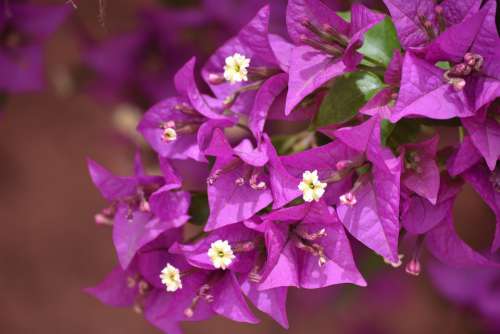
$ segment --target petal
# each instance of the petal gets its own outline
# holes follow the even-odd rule
[[[500,124],[493,118],[487,117],[476,116],[468,118],[463,118],[462,123],[468,132],[473,143],[477,149],[482,155],[486,161],[490,170],[494,170],[500,155]]]
[[[235,321],[250,323],[254,324],[260,322],[252,313],[244,299],[243,294],[236,278],[232,273],[228,272],[219,280],[213,288],[214,300],[211,304],[212,309],[218,314]]]
[[[132,177],[122,177],[113,175],[112,173],[91,159],[88,159],[87,162],[91,178],[96,187],[98,188],[101,193],[107,200],[112,201],[135,194],[138,182],[136,178]]]
[[[443,71],[432,64],[420,59],[408,52],[404,58],[402,80],[397,102],[393,112],[392,122],[396,122],[400,119],[406,116],[424,116],[433,119],[447,119],[455,117],[464,117],[471,116],[475,110],[468,102],[463,92],[455,92],[452,86],[445,82],[443,78]]]
[[[290,114],[295,107],[307,96],[335,77],[340,75],[346,72],[347,68],[344,62],[338,60],[309,46],[297,46],[293,49],[289,72],[289,84],[285,111],[285,115]]]
[[[129,275],[122,269],[118,266],[99,284],[97,286],[85,289],[85,292],[90,294],[105,304],[116,307],[128,307],[133,304],[137,293],[137,289],[129,287],[127,282]]]

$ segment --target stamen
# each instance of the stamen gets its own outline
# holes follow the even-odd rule
[[[327,236],[327,233],[325,228],[323,228],[317,232],[313,233],[309,233],[300,229],[296,229],[295,231],[297,235],[301,238],[305,240],[312,241],[314,241],[320,238]]]
[[[213,295],[210,294],[210,287],[208,284],[204,284],[198,291],[197,294],[193,299],[190,306],[184,310],[184,315],[188,318],[192,318],[194,315],[194,311],[197,305],[201,299],[203,299],[209,303],[213,302]]]
[[[186,103],[179,103],[181,104],[177,104],[174,108],[176,108],[174,109],[180,111],[188,115],[195,116],[199,116],[200,114],[191,106]]]
[[[211,73],[209,73],[208,78],[208,82],[213,85],[217,85],[221,84],[225,82],[225,79],[223,74]]]
[[[322,246],[318,244],[313,243],[315,244],[308,245],[301,240],[297,239],[295,243],[295,246],[300,249],[310,253],[315,256],[318,257],[318,264],[319,266],[323,266],[327,262],[327,258],[324,253],[324,250]]]
[[[443,8],[441,5],[437,5],[434,9],[437,18],[439,30],[439,33],[443,33],[446,28],[446,23],[443,14],[444,9]]]
[[[248,276],[249,281],[257,284],[261,282],[262,278],[263,277],[259,274],[260,268],[260,266],[256,264],[252,269]]]
[[[320,51],[322,51],[331,55],[335,57],[339,57],[343,54],[343,50],[339,47],[333,45],[327,44],[323,44],[304,35],[303,35],[301,36],[300,37],[300,41],[304,44],[308,45]]]
[[[240,166],[242,162],[239,158],[235,158],[226,165],[221,169],[218,169],[214,171],[212,175],[210,175],[207,179],[207,184],[209,185],[213,185],[220,176],[233,170]]]
[[[345,48],[349,44],[349,40],[347,36],[344,35],[339,32],[332,26],[328,24],[323,24],[323,29],[333,41],[338,43],[341,47]]]
[[[249,182],[250,187],[255,190],[263,190],[267,188],[267,186],[266,182],[262,181],[258,182],[258,178],[260,171],[256,168],[253,169]]]

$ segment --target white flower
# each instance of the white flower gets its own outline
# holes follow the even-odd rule
[[[179,289],[182,289],[182,283],[180,275],[180,271],[169,263],[168,262],[166,266],[165,267],[161,272],[160,277],[162,284],[166,285],[166,290],[170,292],[174,292]]]
[[[211,244],[211,246],[207,253],[211,260],[214,267],[218,269],[222,269],[225,270],[232,262],[235,256],[231,247],[227,240],[217,240]]]
[[[248,81],[248,76],[247,78],[249,63],[250,65],[250,59],[245,57],[246,56],[236,53],[231,56],[229,56],[225,59],[224,74],[224,78],[232,84],[237,82]]]
[[[317,169],[312,172],[306,170],[303,174],[303,178],[298,187],[303,193],[303,200],[307,202],[318,201],[324,195],[327,184],[319,181]]]
[[[175,141],[177,138],[177,134],[174,128],[169,127],[164,129],[162,136],[163,141],[170,142]]]

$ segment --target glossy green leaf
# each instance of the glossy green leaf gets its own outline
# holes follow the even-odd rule
[[[358,51],[359,52],[368,58],[368,60],[373,60],[379,64],[387,66],[391,59],[395,50],[401,48],[397,35],[395,27],[392,21],[389,17],[387,17],[367,31],[364,36],[364,42],[362,46]]]
[[[318,127],[346,122],[356,115],[360,108],[374,95],[383,87],[382,81],[373,73],[363,71],[359,71],[346,74],[340,77],[336,78],[322,102],[319,112],[316,119],[316,124]]]

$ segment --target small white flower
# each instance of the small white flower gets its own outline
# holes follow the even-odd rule
[[[250,63],[250,59],[245,57],[246,56],[236,53],[231,56],[229,56],[225,59],[224,74],[224,78],[232,84],[237,82],[248,81],[248,68]]]
[[[167,142],[171,142],[176,140],[177,138],[177,134],[174,128],[169,127],[165,129],[164,130],[162,136],[162,140]]]
[[[211,246],[207,253],[212,262],[213,266],[218,269],[222,269],[225,270],[232,262],[235,256],[231,247],[227,240],[217,240],[211,244]]]
[[[174,292],[178,290],[178,289],[182,289],[182,283],[180,275],[180,271],[169,263],[168,262],[166,266],[161,272],[160,277],[162,284],[166,285],[166,290],[169,292]]]
[[[307,202],[318,201],[324,195],[327,184],[319,181],[317,169],[312,172],[306,170],[303,174],[303,178],[298,187],[303,193],[303,200]]]

